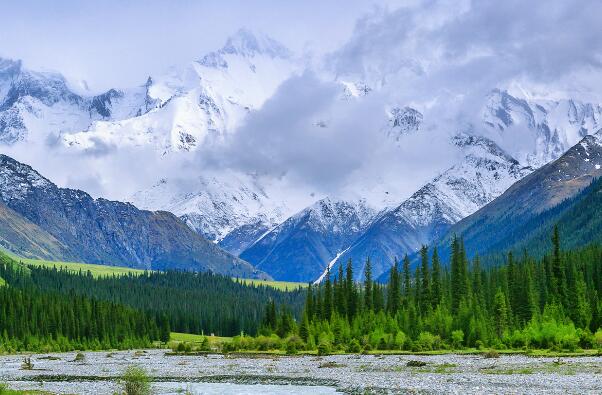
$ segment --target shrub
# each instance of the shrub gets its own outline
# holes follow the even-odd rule
[[[423,367],[427,365],[427,363],[423,361],[413,360],[411,360],[406,363],[406,366],[411,367]]]
[[[81,362],[85,360],[85,354],[81,353],[83,352],[78,352],[73,360],[77,362]]]
[[[289,354],[296,354],[298,350],[302,348],[303,347],[303,343],[300,337],[296,335],[291,335],[286,341],[286,353]]]
[[[330,350],[331,348],[329,343],[325,341],[321,341],[318,346],[318,355],[323,356],[330,354]]]
[[[451,335],[452,343],[453,347],[457,349],[461,347],[463,343],[464,339],[464,332],[461,330],[454,330]]]
[[[602,328],[599,328],[594,335],[594,342],[598,349],[602,350]]]
[[[498,352],[494,350],[489,350],[483,354],[485,358],[499,358],[500,356]]]
[[[404,349],[405,346],[407,341],[407,337],[403,331],[398,331],[395,336],[394,343],[394,344],[397,349]]]
[[[427,350],[432,350],[437,348],[440,346],[441,340],[439,336],[434,335],[429,332],[421,332],[418,337],[416,344],[417,348],[422,351]]]
[[[123,391],[125,395],[150,395],[151,391],[150,384],[150,380],[148,376],[145,371],[141,368],[136,366],[131,366],[127,368],[122,377],[121,380],[123,384]]]
[[[356,339],[352,339],[349,343],[347,347],[347,352],[352,353],[357,353],[361,352],[361,347],[359,341]]]

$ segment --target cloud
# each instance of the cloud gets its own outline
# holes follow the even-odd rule
[[[383,194],[389,191],[400,198],[416,190],[423,182],[453,161],[455,153],[450,151],[447,138],[434,138],[432,129],[403,139],[403,146],[397,146],[394,140],[386,136],[387,120],[385,110],[386,99],[377,92],[356,100],[346,100],[342,98],[343,86],[339,83],[323,79],[311,71],[285,81],[272,98],[268,100],[260,110],[249,115],[244,125],[231,135],[224,145],[209,145],[199,152],[200,167],[231,168],[269,178],[285,179],[287,183],[313,191],[316,196],[329,195],[339,197],[363,197],[375,188],[382,195],[374,197],[376,204],[382,204]],[[428,149],[433,157],[425,162],[424,153]]]

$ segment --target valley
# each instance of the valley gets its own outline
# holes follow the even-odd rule
[[[0,39],[0,395],[336,394],[602,394],[602,53],[601,2],[586,0],[577,5],[555,0],[542,4],[510,0],[505,2],[364,0],[297,2],[83,1],[64,0],[56,4],[23,1],[3,3]]]

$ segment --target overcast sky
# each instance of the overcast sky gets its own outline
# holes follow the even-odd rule
[[[23,59],[29,68],[58,70],[74,83],[85,80],[92,90],[97,91],[143,83],[146,76],[163,72],[166,68],[196,59],[208,51],[221,47],[228,36],[242,27],[270,35],[298,53],[331,51],[344,43],[350,35],[357,19],[376,10],[397,8],[398,4],[409,3],[398,0],[360,0],[248,1],[242,0],[198,1],[174,0],[167,1],[143,0],[122,1],[118,0],[88,1],[74,0],[49,1],[47,0],[4,1],[1,7],[3,16],[0,26],[0,56]]]

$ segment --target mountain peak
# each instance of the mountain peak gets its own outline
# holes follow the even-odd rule
[[[288,58],[290,55],[290,51],[282,44],[268,36],[263,34],[257,34],[246,28],[241,28],[234,34],[228,38],[221,52],[228,54],[237,54],[251,57],[260,54],[265,54],[273,57]]]
[[[287,59],[291,58],[291,51],[282,44],[268,36],[261,34],[257,34],[246,28],[241,28],[235,33],[227,38],[225,45],[219,50],[207,53],[197,62],[202,65],[214,68],[228,68],[228,63],[225,57],[229,55],[239,56],[243,58],[251,58],[261,55],[267,56],[273,59]]]

